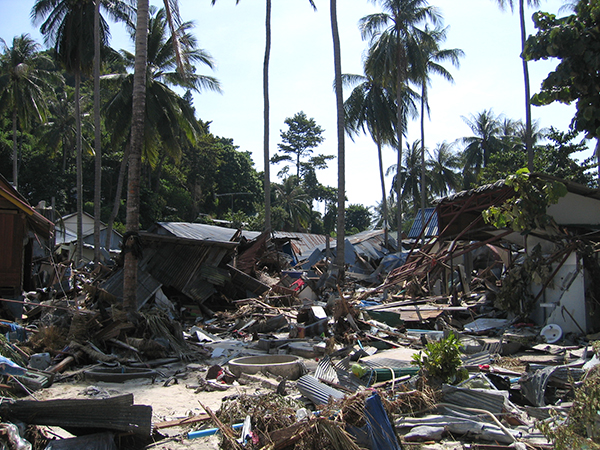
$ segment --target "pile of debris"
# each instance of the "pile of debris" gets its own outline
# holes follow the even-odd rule
[[[170,446],[216,434],[222,448],[342,448],[397,449],[425,442],[444,442],[453,448],[596,448],[600,442],[597,415],[600,389],[598,307],[599,289],[596,231],[600,218],[589,220],[589,209],[600,206],[599,194],[567,182],[569,194],[551,210],[558,226],[525,234],[489,227],[481,218],[483,209],[502,203],[515,193],[501,183],[447,197],[416,223],[401,249],[384,231],[370,231],[347,238],[345,279],[341,280],[333,264],[336,246],[328,237],[296,233],[253,233],[200,224],[160,223],[135,238],[139,247],[137,313],[125,314],[122,303],[123,272],[120,264],[75,266],[68,258],[57,263],[56,255],[30,259],[34,268],[26,294],[2,296],[5,336],[0,339],[2,401],[0,412],[6,431],[3,436],[15,448],[118,448],[143,448],[168,442]],[[167,421],[156,416],[151,405],[137,405],[132,394],[35,400],[53,385],[70,383],[113,384],[145,379],[152,386],[172,386],[182,381],[196,393],[204,411]],[[204,400],[209,393],[221,394],[222,401],[214,413]],[[11,425],[24,423],[29,425],[26,433]],[[252,385],[254,392],[241,390]]]

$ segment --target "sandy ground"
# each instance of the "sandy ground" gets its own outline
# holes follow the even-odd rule
[[[131,380],[121,383],[94,382],[78,379],[57,382],[48,388],[37,391],[33,394],[37,400],[63,399],[102,398],[131,393],[134,397],[134,404],[148,405],[152,406],[153,416],[153,424],[180,419],[204,413],[203,404],[213,411],[218,411],[223,397],[234,395],[254,393],[262,389],[260,383],[253,383],[245,385],[233,385],[227,391],[196,392],[199,377],[204,378],[207,366],[196,364],[185,365],[180,363],[156,369],[162,374],[153,382],[149,379],[139,380]],[[159,431],[166,437],[145,448],[151,449],[172,450],[193,448],[201,450],[208,449],[218,449],[220,440],[218,436],[187,439],[187,432],[199,428],[199,424],[191,426],[166,428]],[[62,437],[70,437],[70,435],[62,430],[52,429]],[[169,383],[165,387],[165,381],[170,379]]]

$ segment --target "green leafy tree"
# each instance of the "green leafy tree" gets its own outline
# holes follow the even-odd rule
[[[441,340],[428,343],[424,351],[414,354],[411,363],[417,366],[424,371],[427,377],[435,379],[443,383],[451,383],[455,384],[462,381],[464,374],[458,369],[462,366],[460,346],[460,341],[455,334],[451,334]]]
[[[600,138],[600,100],[598,95],[600,84],[597,74],[600,69],[600,61],[595,57],[600,41],[600,35],[597,30],[600,23],[598,12],[600,0],[583,0],[578,2],[574,8],[574,14],[559,18],[552,14],[541,12],[534,14],[534,22],[538,32],[528,38],[525,46],[524,55],[527,60],[536,60],[554,58],[561,60],[555,70],[549,73],[542,83],[541,91],[533,96],[532,102],[537,105],[546,105],[556,101],[569,104],[576,101],[576,112],[572,122],[576,130],[585,132],[588,138]],[[600,156],[597,146],[596,157]]]
[[[21,128],[27,128],[35,118],[42,123],[45,117],[47,107],[44,94],[51,91],[52,73],[48,70],[52,65],[50,60],[46,54],[40,52],[39,45],[27,34],[23,34],[14,38],[10,47],[1,38],[0,43],[3,48],[0,58],[0,110],[10,111],[12,116],[13,162],[13,186],[18,190],[18,157],[17,132],[20,122]]]
[[[368,208],[363,205],[357,204],[350,204],[346,209],[346,234],[350,235],[355,234],[359,232],[367,230],[371,224],[371,213]]]
[[[592,165],[590,161],[579,162],[573,155],[588,150],[585,141],[573,142],[578,133],[573,130],[566,132],[561,132],[552,127],[545,135],[549,141],[544,145],[535,145],[534,172],[543,173],[582,184],[592,186],[592,177],[589,171]],[[522,149],[522,145],[517,145],[491,155],[489,165],[480,172],[480,183],[491,183],[509,176],[527,165],[526,154]]]
[[[302,160],[310,156],[314,148],[318,147],[324,140],[323,134],[324,130],[317,124],[313,118],[308,118],[304,112],[301,111],[293,116],[286,118],[284,122],[288,127],[288,130],[279,132],[283,143],[278,144],[278,147],[284,154],[275,154],[271,159],[271,163],[292,162],[296,167],[296,175],[299,179],[301,175]],[[289,171],[289,166],[285,166],[280,173],[280,177],[286,175]]]
[[[537,228],[545,230],[556,228],[554,221],[546,212],[548,206],[557,203],[559,199],[567,194],[567,188],[563,183],[551,180],[546,180],[530,176],[528,169],[524,168],[506,178],[505,184],[514,188],[516,195],[499,206],[493,206],[482,212],[484,220],[498,228],[511,228],[515,231],[522,232],[528,232]]]

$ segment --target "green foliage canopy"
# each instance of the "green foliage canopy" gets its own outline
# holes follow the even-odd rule
[[[535,105],[546,105],[556,101],[564,103],[576,102],[576,113],[573,119],[574,125],[577,130],[586,132],[588,137],[600,137],[600,78],[598,74],[600,70],[600,0],[581,0],[576,5],[574,14],[559,19],[553,14],[538,12],[533,17],[538,32],[527,40],[523,56],[528,60],[535,60],[557,58],[561,60],[555,70],[550,73],[542,83],[541,91],[532,98]]]

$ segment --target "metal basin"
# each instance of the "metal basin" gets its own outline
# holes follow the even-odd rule
[[[291,355],[267,355],[263,356],[255,356],[235,358],[228,363],[230,372],[239,377],[242,373],[249,374],[255,374],[262,371],[267,372],[273,375],[287,378],[289,380],[296,380],[301,376],[303,367],[299,357]]]

